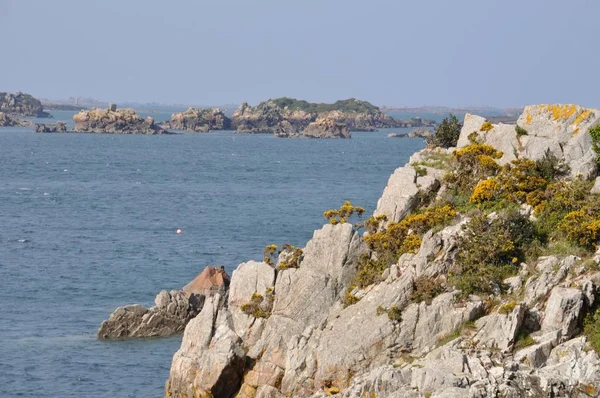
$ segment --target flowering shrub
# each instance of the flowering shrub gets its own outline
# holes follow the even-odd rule
[[[460,149],[453,152],[454,165],[454,171],[448,174],[446,180],[449,184],[454,185],[459,189],[467,191],[471,189],[480,181],[496,175],[501,168],[495,161],[503,156],[502,152],[498,151],[491,146],[486,144],[478,144],[476,143]]]
[[[365,211],[364,207],[357,206],[353,206],[350,201],[345,201],[343,205],[338,209],[333,209],[325,211],[323,215],[331,224],[346,223],[349,218],[356,214],[360,218]]]

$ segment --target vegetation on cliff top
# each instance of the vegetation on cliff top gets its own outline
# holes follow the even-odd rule
[[[459,138],[462,125],[458,120],[456,116],[452,114],[450,114],[449,118],[445,118],[436,129],[435,134],[426,140],[429,146],[447,148],[456,146]]]
[[[372,217],[358,225],[366,230],[365,240],[370,250],[360,258],[356,274],[345,296],[344,303],[349,306],[357,301],[353,291],[382,281],[382,273],[406,253],[416,253],[420,250],[423,234],[432,229],[440,229],[450,224],[460,216],[467,219],[457,243],[458,253],[445,283],[429,278],[420,278],[415,282],[412,302],[428,301],[450,287],[460,290],[463,296],[471,294],[492,294],[503,289],[503,280],[517,273],[521,263],[536,259],[540,256],[563,251],[565,247],[584,256],[589,256],[596,250],[600,241],[600,199],[590,192],[593,182],[581,179],[565,180],[570,168],[549,152],[541,160],[517,159],[501,167],[497,161],[503,154],[488,145],[474,143],[466,147],[454,151],[449,161],[448,174],[444,177],[445,193],[434,199],[422,198],[420,207],[400,221],[387,224],[385,216]],[[325,212],[325,216],[337,215],[337,210]]]
[[[350,113],[362,113],[373,114],[381,112],[379,108],[366,101],[357,100],[353,98],[344,100],[339,100],[332,104],[320,103],[310,103],[304,100],[299,100],[287,97],[282,97],[271,100],[273,102],[282,109],[286,107],[290,110],[299,110],[311,113],[322,113],[335,110]]]

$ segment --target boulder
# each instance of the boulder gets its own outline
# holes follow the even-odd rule
[[[477,332],[471,340],[479,347],[496,348],[502,351],[505,351],[511,348],[521,327],[524,317],[526,308],[522,305],[517,304],[511,312],[507,314],[503,314],[497,313],[482,317],[476,321]]]
[[[101,133],[124,134],[144,134],[149,135],[170,134],[167,130],[157,125],[151,117],[144,119],[137,114],[133,109],[119,109],[114,111],[110,109],[99,109],[95,108],[91,110],[83,110],[72,117],[75,123],[74,132]]]
[[[36,123],[35,126],[35,132],[40,133],[66,133],[67,131],[67,127],[66,123],[60,121],[53,124],[42,124]]]
[[[546,305],[545,315],[541,325],[541,332],[543,333],[561,329],[561,334],[563,339],[568,339],[574,336],[579,331],[579,325],[583,314],[584,304],[584,296],[580,289],[556,287],[552,291]]]
[[[190,108],[184,112],[176,113],[171,116],[171,119],[162,125],[167,129],[182,130],[192,132],[206,132],[214,130],[226,130],[230,128],[231,121],[219,108],[205,109],[200,109]]]

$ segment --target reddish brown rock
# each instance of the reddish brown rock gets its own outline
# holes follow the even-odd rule
[[[221,265],[220,267],[207,266],[200,274],[183,288],[183,291],[189,295],[193,294],[198,295],[211,296],[218,292],[222,292],[228,289],[230,280],[229,276]]]

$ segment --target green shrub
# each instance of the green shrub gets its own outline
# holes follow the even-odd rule
[[[265,299],[261,294],[257,293],[253,293],[248,302],[244,304],[242,304],[240,308],[242,312],[246,314],[255,318],[268,318],[270,315],[270,313],[264,310],[262,304]]]
[[[402,318],[401,316],[401,312],[402,312],[400,308],[396,306],[392,306],[387,309],[381,306],[378,306],[376,311],[376,315],[379,316],[383,314],[387,314],[388,318],[393,322],[401,322]]]
[[[445,118],[437,128],[435,132],[431,137],[427,139],[427,143],[432,146],[437,147],[447,148],[456,146],[459,138],[462,126],[454,114],[450,114],[449,118]]]
[[[266,246],[263,252],[263,262],[264,262],[272,266],[276,263],[277,259],[277,245],[272,244]]]
[[[484,122],[480,129],[480,131],[488,132],[494,128],[492,123],[488,121]]]
[[[466,192],[470,191],[480,181],[494,176],[500,171],[501,167],[497,164],[495,160],[500,158],[504,155],[488,144],[473,144],[453,152],[453,172],[447,174],[445,180],[451,187],[455,187],[459,190]]]
[[[584,320],[583,334],[586,336],[587,340],[593,349],[600,355],[600,307],[594,312],[589,313]]]
[[[291,268],[298,268],[303,255],[303,249],[294,246],[289,244],[283,244],[280,249],[280,254],[286,252],[290,253],[288,258],[280,263],[277,268],[279,270],[283,270]]]
[[[514,346],[515,351],[516,350],[520,349],[536,344],[536,342],[530,334],[524,332],[520,332],[517,336]]]
[[[515,129],[517,136],[521,136],[528,135],[528,132],[523,128],[517,125],[515,125]]]
[[[557,158],[548,148],[545,153],[543,158],[536,161],[536,169],[539,176],[550,182],[555,180],[566,175],[570,172],[570,166],[561,159]]]
[[[425,276],[420,276],[415,279],[413,283],[413,292],[411,297],[411,301],[418,303],[425,301],[429,305],[433,299],[444,291],[444,287],[440,281],[434,278]]]
[[[600,167],[600,125],[597,125],[589,129],[589,133],[592,139],[592,147],[595,152],[596,152],[597,156],[596,161],[599,167]]]
[[[512,301],[503,305],[499,308],[498,313],[501,314],[507,315],[511,314],[518,304],[516,301]]]
[[[465,295],[474,294],[488,294],[493,292],[494,285],[501,287],[503,279],[515,273],[520,260],[525,257],[525,249],[536,236],[534,227],[528,219],[519,214],[518,209],[510,208],[497,215],[495,219],[489,220],[484,213],[475,214],[469,223],[463,227],[463,233],[458,240],[459,253],[455,262],[455,268],[451,273],[450,282]]]

